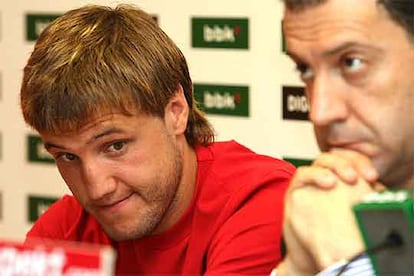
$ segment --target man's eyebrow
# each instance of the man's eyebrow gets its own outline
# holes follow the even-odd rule
[[[320,55],[323,57],[329,57],[334,56],[348,49],[357,48],[363,49],[370,52],[377,53],[381,52],[381,50],[376,47],[371,45],[363,44],[351,41],[352,42],[347,42],[334,47],[325,51]],[[295,63],[302,63],[302,58],[297,54],[291,51],[287,50],[286,53]]]
[[[288,56],[296,62],[297,61],[301,59],[294,53],[288,50],[286,52],[287,57]]]
[[[377,53],[382,51],[376,47],[372,45],[365,44],[354,42],[350,41],[352,42],[347,42],[339,45],[322,53],[322,56],[326,57],[333,56],[344,51],[348,49],[355,48],[364,49],[364,51],[377,52]]]
[[[286,51],[286,55],[289,56],[289,57],[293,62],[296,66],[296,68],[297,70],[300,66],[305,65],[306,65],[306,61],[305,63],[302,58],[299,57],[299,56],[292,52],[288,51]]]
[[[123,131],[122,129],[115,127],[110,127],[103,130],[103,131],[95,135],[89,140],[88,140],[86,144],[90,144],[97,140],[98,140],[106,136],[116,133],[122,133]],[[67,148],[63,146],[55,143],[49,142],[44,142],[44,146],[46,150],[49,150],[51,148],[55,148],[63,150]]]
[[[337,46],[322,53],[322,56],[326,57],[335,55],[339,53],[344,51],[345,50],[353,47],[357,47],[361,46],[360,44],[353,42],[346,42],[348,43],[341,44]]]
[[[116,133],[122,133],[123,131],[122,129],[115,127],[111,126],[103,130],[99,133],[93,136],[87,143],[88,144],[92,143],[97,140],[98,140],[106,136]]]
[[[44,146],[46,150],[50,150],[48,149],[52,148],[65,149],[65,147],[54,143],[48,142],[44,142]]]
[[[353,42],[346,42],[348,43],[341,44],[337,46],[322,53],[322,56],[326,57],[328,56],[332,56],[345,50],[349,48],[362,46],[363,45]],[[302,59],[296,54],[295,53],[288,50],[287,49],[286,54],[290,57],[295,61],[298,61]]]

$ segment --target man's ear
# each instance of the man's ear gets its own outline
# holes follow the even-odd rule
[[[189,107],[185,97],[183,89],[180,83],[176,90],[175,94],[170,100],[165,109],[165,114],[164,116],[167,127],[168,128],[173,131],[175,135],[184,134],[187,127],[189,112]]]

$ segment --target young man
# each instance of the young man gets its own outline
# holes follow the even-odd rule
[[[314,162],[311,166],[298,169],[291,183],[287,198],[284,229],[284,235],[287,245],[287,256],[278,269],[278,275],[311,275],[344,258],[348,259],[363,250],[363,244],[351,210],[352,205],[378,187],[401,188],[414,188],[414,182],[414,26],[414,1],[407,0],[285,0],[284,31],[289,55],[297,65],[300,76],[306,86],[306,91],[310,106],[310,119],[313,123],[317,141],[323,153]]]
[[[48,26],[40,36],[25,68],[21,94],[21,105],[25,121],[39,133],[47,150],[53,155],[60,173],[73,194],[62,198],[40,217],[28,234],[26,238],[60,239],[112,245],[117,251],[116,273],[121,275],[158,274],[189,275],[212,274],[267,274],[280,259],[279,255],[284,193],[294,168],[286,162],[257,154],[234,142],[213,143],[213,130],[194,102],[192,85],[185,59],[179,49],[145,12],[130,6],[119,6],[114,9],[98,6],[86,6],[66,13]]]

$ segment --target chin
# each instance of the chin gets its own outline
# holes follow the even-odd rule
[[[158,225],[160,221],[160,216],[154,213],[143,216],[139,216],[134,219],[130,218],[122,223],[115,224],[111,223],[101,224],[106,233],[115,241],[120,241],[138,239],[152,234]]]
[[[388,160],[382,159],[378,157],[372,159],[373,164],[377,171],[379,175],[379,182],[384,185],[388,188],[400,188],[405,184],[401,182],[403,182],[395,172],[399,170],[400,167],[401,169],[401,165],[396,165],[389,161],[391,160]]]
[[[147,236],[151,234],[152,230],[146,229],[138,229],[131,227],[130,226],[128,230],[126,227],[121,229],[116,229],[112,228],[104,227],[104,229],[106,233],[112,240],[117,241],[121,241],[139,239],[143,237]]]

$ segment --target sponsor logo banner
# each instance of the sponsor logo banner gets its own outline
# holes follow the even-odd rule
[[[210,114],[249,117],[249,88],[246,86],[213,85],[211,84],[194,84],[194,96],[199,106],[205,113]]]
[[[40,216],[42,214],[48,209],[51,204],[52,204],[59,199],[58,198],[52,197],[47,197],[33,196],[29,195],[28,200],[28,213],[27,211],[28,216],[28,220],[32,223],[36,221]]]
[[[48,275],[82,276],[114,275],[115,252],[110,246],[85,243],[78,243],[53,240],[49,241],[41,239],[32,238],[25,243],[10,240],[0,239],[0,275],[4,276],[19,275],[23,276]]]
[[[45,149],[40,137],[36,135],[28,135],[27,138],[27,157],[29,162],[42,163],[54,163],[54,159]]]
[[[311,159],[303,159],[288,157],[283,157],[283,161],[284,160],[291,163],[292,164],[296,167],[302,166],[306,166],[311,165],[311,163],[314,161]]]
[[[309,120],[309,117],[308,113],[309,109],[308,102],[305,95],[305,91],[303,87],[287,86],[282,86],[282,93],[283,101],[282,99],[283,107],[283,119],[300,120]]]
[[[192,18],[192,46],[196,48],[223,48],[244,49],[248,49],[249,45],[248,18],[198,18]]]
[[[26,17],[26,39],[29,41],[36,41],[42,31],[54,20],[62,14],[27,14]]]

